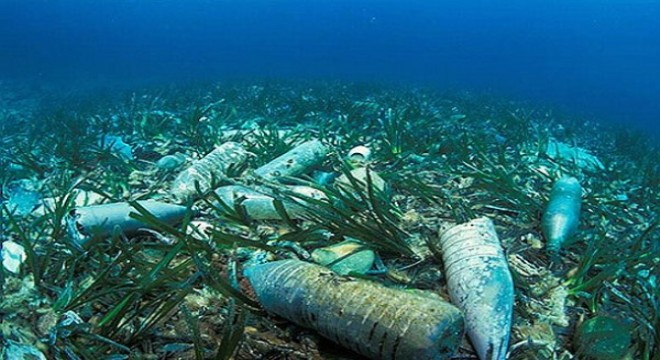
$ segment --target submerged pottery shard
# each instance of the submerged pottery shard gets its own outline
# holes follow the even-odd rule
[[[460,345],[463,333],[463,319],[459,310],[432,293],[417,291],[392,289],[373,282],[343,277],[324,267],[297,260],[285,260],[250,266],[243,272],[252,286],[259,301],[266,310],[289,320],[301,326],[314,329],[327,338],[372,359],[448,359]]]
[[[116,229],[120,230],[127,235],[132,235],[142,228],[149,228],[149,226],[136,219],[130,217],[130,213],[139,213],[136,209],[128,203],[122,202],[120,203],[115,203],[82,207],[72,209],[67,216],[67,226],[70,235],[77,244],[83,245],[94,236],[103,237],[111,236]],[[139,204],[158,219],[169,224],[175,224],[182,221],[187,209],[186,207],[172,204],[154,201],[138,201]]]
[[[542,218],[542,229],[547,242],[546,246],[548,253],[552,256],[556,256],[563,245],[572,239],[578,229],[580,214],[582,189],[578,180],[573,177],[562,177],[554,183],[550,196],[549,201]]]
[[[179,202],[184,202],[193,198],[198,194],[198,189],[202,192],[210,190],[213,185],[213,182],[225,178],[227,169],[231,166],[235,166],[244,162],[247,158],[248,153],[241,144],[233,142],[226,142],[201,159],[196,161],[189,167],[178,175],[172,185],[170,193],[175,200]]]
[[[451,300],[465,313],[466,330],[476,352],[481,360],[504,360],[506,356],[512,323],[512,313],[514,297],[513,283],[507,262],[492,221],[483,217],[453,227],[440,234],[437,248],[441,251]]]
[[[297,146],[288,152],[255,170],[254,174],[267,180],[274,181],[282,177],[290,177],[303,174],[323,161],[329,150],[321,141],[315,139],[308,141]]]

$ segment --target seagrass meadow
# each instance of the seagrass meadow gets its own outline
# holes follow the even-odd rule
[[[334,82],[262,81],[135,88],[115,93],[49,94],[6,83],[0,87],[0,174],[2,209],[0,224],[4,266],[0,270],[0,342],[4,360],[17,353],[52,359],[359,359],[361,355],[343,349],[316,333],[265,311],[241,273],[249,263],[293,259],[310,260],[311,251],[352,239],[377,255],[373,271],[347,275],[401,291],[427,290],[449,302],[447,282],[441,258],[431,244],[445,227],[485,216],[493,221],[513,279],[514,299],[508,359],[658,359],[660,306],[658,287],[660,248],[658,221],[660,172],[658,139],[626,129],[608,126],[543,107],[488,95],[383,85]],[[215,193],[200,188],[196,197],[180,204],[188,209],[179,224],[164,223],[135,201],[142,200],[172,201],[168,191],[179,172],[229,140],[243,146],[249,155],[243,164],[226,169],[227,177],[209,179],[213,186],[258,186],[268,190],[280,219],[253,219],[239,201],[229,205]],[[128,237],[120,231],[79,244],[72,238],[66,219],[73,207],[127,201],[137,209],[131,216],[149,228]],[[541,220],[555,181],[564,175],[578,179],[582,189],[580,220],[574,237],[553,254],[548,253]],[[322,201],[282,189],[279,183],[255,180],[252,171],[304,142],[319,139],[330,151],[311,172],[285,180],[289,184],[306,185],[321,193]],[[351,174],[356,165],[346,157],[350,150],[363,144],[370,152],[360,164],[368,169],[364,186]],[[477,359],[471,343],[465,336],[451,359]],[[334,173],[355,187],[350,193],[330,184]],[[288,216],[285,206],[305,200],[301,217]],[[386,184],[376,190],[376,176]]]

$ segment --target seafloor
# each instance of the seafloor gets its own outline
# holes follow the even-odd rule
[[[352,237],[377,254],[379,269],[359,276],[398,289],[424,289],[449,299],[442,259],[427,248],[443,227],[485,216],[493,220],[513,277],[515,293],[508,359],[549,359],[598,358],[651,359],[658,355],[660,303],[657,288],[660,239],[658,232],[659,139],[623,127],[610,127],[556,110],[493,96],[368,84],[264,81],[256,83],[193,84],[67,94],[8,82],[0,84],[0,173],[2,209],[0,240],[3,244],[3,265],[0,278],[0,343],[5,360],[18,353],[53,359],[357,359],[361,357],[279,317],[264,312],[239,276],[245,262],[308,257],[311,251]],[[178,173],[226,141],[240,142],[251,155],[213,185],[254,184],[253,170],[309,139],[320,139],[331,153],[300,180],[344,202],[343,206],[317,204],[316,216],[255,221],[238,208],[223,208],[207,198],[185,204],[193,207],[181,226],[168,227],[154,221],[152,230],[125,237],[119,232],[81,245],[75,242],[66,226],[66,216],[73,207],[146,199],[171,202],[171,186]],[[555,258],[548,255],[540,221],[554,181],[562,176],[576,176],[583,188],[581,216],[577,233]],[[363,165],[386,181],[385,191],[366,191],[344,198],[331,187],[331,178]],[[592,319],[607,319],[614,326],[587,334],[582,325]],[[347,158],[350,149],[362,144],[372,151],[356,165]],[[457,359],[477,358],[466,336],[456,355]],[[624,349],[607,349],[607,344],[616,344]]]

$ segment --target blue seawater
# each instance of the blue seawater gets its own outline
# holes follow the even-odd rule
[[[333,78],[430,85],[439,87],[493,93],[555,106],[601,121],[635,125],[639,128],[660,132],[660,23],[660,2],[652,0],[513,1],[331,0],[186,0],[98,0],[0,0],[0,79],[31,79],[37,86],[54,85],[66,88],[119,88],[147,82],[237,78]]]

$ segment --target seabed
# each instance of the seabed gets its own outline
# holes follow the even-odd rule
[[[657,211],[660,207],[660,150],[657,139],[537,106],[493,96],[369,84],[267,81],[259,83],[226,83],[142,88],[111,94],[47,94],[12,83],[0,83],[0,170],[2,213],[0,223],[3,259],[0,281],[0,336],[4,360],[23,353],[35,358],[68,359],[362,359],[315,333],[264,311],[240,273],[248,264],[292,258],[313,261],[309,253],[350,239],[377,255],[372,271],[352,275],[404,291],[421,288],[450,301],[442,262],[427,244],[438,237],[440,229],[484,216],[493,220],[514,281],[515,298],[508,359],[560,359],[585,358],[652,359],[658,355],[660,311],[657,286],[660,255]],[[213,188],[231,185],[258,186],[277,199],[278,219],[252,219],[238,201],[232,206],[220,206],[213,192],[200,190],[196,198],[180,204],[189,208],[179,225],[164,224],[143,211],[135,214],[149,229],[127,237],[120,231],[79,244],[67,228],[67,216],[74,207],[142,200],[172,202],[171,186],[177,175],[220,145],[230,141],[241,144],[249,154],[244,163],[226,169],[226,176],[214,180]],[[554,257],[548,255],[540,221],[554,181],[565,175],[577,178],[583,188],[581,217],[576,236]],[[277,182],[255,180],[254,170],[301,144],[316,138],[330,150],[309,172]],[[309,199],[281,189],[284,183],[310,186],[334,201],[310,203],[314,211],[297,219],[287,216],[285,204]],[[343,174],[355,186],[351,170],[359,167],[384,180],[383,189],[374,190],[371,175],[351,194],[335,189],[332,179]],[[584,324],[593,319],[607,319],[631,335],[623,339],[610,329],[588,334]],[[466,336],[453,359],[477,359]],[[348,157],[357,146],[364,146],[369,152]]]

